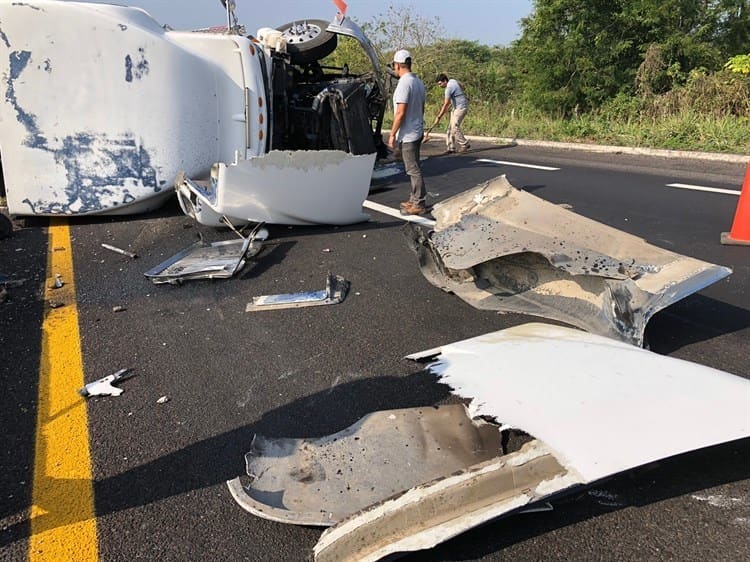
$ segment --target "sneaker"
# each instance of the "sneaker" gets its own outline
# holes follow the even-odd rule
[[[471,147],[471,145],[470,144],[466,144],[465,146],[459,148],[459,153],[466,153]]]
[[[412,205],[411,201],[404,201],[399,204],[401,209],[408,208],[406,207],[412,206]]]
[[[423,206],[414,205],[413,203],[409,205],[401,208],[401,214],[406,215],[421,215],[426,213],[427,209]]]

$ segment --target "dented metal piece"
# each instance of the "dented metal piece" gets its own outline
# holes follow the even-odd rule
[[[456,396],[471,400],[466,413],[463,406],[409,409],[374,413],[344,431],[320,439],[259,439],[246,458],[251,482],[245,487],[238,478],[228,483],[234,497],[247,510],[259,516],[288,523],[330,525],[314,548],[316,561],[373,561],[402,552],[429,548],[495,518],[528,510],[527,506],[568,490],[660,459],[750,436],[750,380],[689,362],[662,356],[620,341],[564,327],[542,324],[526,324],[411,355],[417,359],[436,358],[428,367],[441,383],[449,385]],[[509,433],[526,439],[505,440]],[[477,441],[480,429],[488,436]]]
[[[339,433],[316,439],[267,438],[256,434],[245,458],[250,482],[244,487],[239,478],[228,483],[234,498],[245,510],[264,518],[292,524],[330,526],[368,506],[405,491],[428,480],[466,468],[474,464],[496,457],[500,453],[501,437],[496,425],[470,420],[463,405],[443,406],[373,412]]]
[[[658,248],[637,237],[584,217],[513,187],[503,175],[434,206],[432,213],[437,223],[432,232],[411,224],[409,235],[424,275],[432,284],[457,295],[476,308],[533,315],[565,322],[593,333],[604,335],[637,345],[642,345],[645,326],[653,314],[675,302],[729,275],[730,269]]]
[[[413,488],[403,494],[374,505],[324,532],[313,550],[316,562],[358,561],[363,562],[376,561],[398,553],[430,548],[480,524],[520,508],[550,494],[550,488],[562,489],[576,484],[576,478],[567,472],[543,443],[533,441],[524,445],[520,451],[484,462]]]
[[[257,238],[256,233],[264,233],[260,223],[248,237],[237,240],[222,241],[209,244],[201,240],[180,252],[144,273],[154,284],[178,284],[186,280],[231,278],[243,269],[249,259],[258,254],[262,248],[262,236]]]
[[[294,308],[338,304],[346,298],[350,285],[348,281],[341,276],[329,274],[326,280],[326,286],[324,290],[317,291],[283,294],[256,296],[246,307],[246,312],[262,310]]]

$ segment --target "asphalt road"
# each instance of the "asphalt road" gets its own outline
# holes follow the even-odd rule
[[[153,286],[142,273],[197,240],[199,231],[208,241],[233,239],[231,232],[196,225],[172,202],[156,214],[115,219],[76,220],[71,227],[83,365],[87,382],[128,367],[137,375],[121,384],[124,395],[89,399],[88,410],[100,560],[306,560],[321,531],[316,528],[290,526],[259,519],[241,510],[231,498],[224,481],[244,473],[244,456],[254,435],[306,437],[334,433],[374,410],[437,404],[452,400],[446,389],[403,355],[536,319],[478,311],[427,283],[405,241],[402,220],[374,212],[368,223],[336,228],[272,226],[263,253],[235,279],[189,282],[181,286]],[[733,268],[731,276],[655,315],[646,330],[651,350],[749,377],[748,340],[750,333],[750,248],[720,246],[719,233],[730,228],[737,196],[669,188],[673,182],[740,190],[745,168],[737,164],[477,144],[470,154],[439,157],[440,140],[425,145],[424,171],[432,203],[504,173],[514,185],[581,214],[642,237],[657,246]],[[642,467],[555,501],[553,511],[508,517],[469,532],[434,549],[406,556],[404,560],[744,560],[750,558],[750,438]],[[0,405],[0,560],[24,560],[28,557],[32,483],[47,244],[45,220],[26,220],[10,239],[0,241],[0,272],[15,281],[0,309],[0,369],[3,390]],[[245,313],[245,306],[255,295],[323,289],[327,271],[345,276],[353,285],[346,301],[337,306]],[[406,176],[400,174],[374,182],[370,200],[395,208],[408,192]],[[557,172],[484,162],[479,159],[558,167]],[[138,253],[137,260],[101,248],[104,242]]]

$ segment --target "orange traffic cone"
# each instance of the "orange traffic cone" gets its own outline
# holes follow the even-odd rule
[[[730,232],[725,232],[721,233],[721,244],[732,245],[750,245],[750,164],[748,164],[746,173],[735,214],[733,224]]]

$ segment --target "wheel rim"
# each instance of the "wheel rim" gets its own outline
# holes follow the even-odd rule
[[[323,31],[320,26],[306,22],[294,23],[289,29],[285,30],[282,34],[287,43],[296,44],[302,44],[313,40],[320,36]]]

